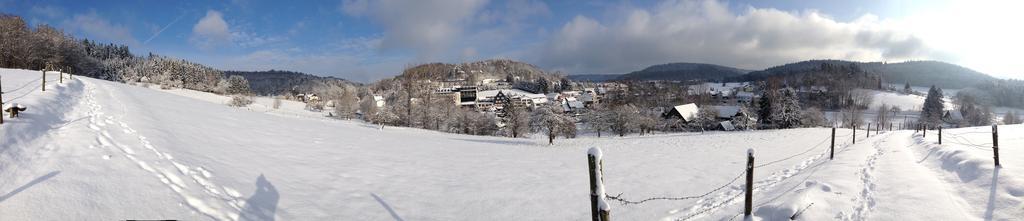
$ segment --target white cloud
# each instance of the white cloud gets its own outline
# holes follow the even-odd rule
[[[288,38],[281,36],[269,36],[259,35],[244,31],[230,26],[221,12],[214,10],[208,10],[206,15],[197,22],[193,27],[191,36],[189,40],[192,44],[202,49],[210,49],[223,46],[225,47],[234,46],[245,48],[253,48],[286,41]]]
[[[389,0],[370,1],[360,0],[347,0],[342,2],[341,9],[347,15],[357,17],[365,16],[380,24],[384,29],[383,38],[380,45],[382,49],[413,50],[421,60],[435,59],[440,55],[447,51],[452,42],[457,41],[463,33],[464,27],[467,23],[485,4],[486,0],[431,0],[411,1]]]
[[[1017,28],[1024,19],[1024,13],[1020,13],[1020,9],[1024,7],[1024,1],[1003,0],[978,2],[974,1],[952,1],[945,4],[929,4],[930,7],[912,13],[903,18],[896,20],[885,21],[887,25],[894,26],[914,33],[922,37],[925,43],[942,51],[956,53],[947,53],[946,57],[953,62],[998,77],[1024,79],[1024,66],[1020,65],[1018,52],[1024,51],[1024,30]]]
[[[76,14],[71,19],[63,21],[61,26],[67,30],[80,32],[91,38],[113,42],[121,44],[134,45],[138,45],[138,41],[132,34],[130,29],[124,25],[112,23],[99,15],[95,11],[91,11],[85,14]]]
[[[37,6],[32,6],[30,9],[30,13],[38,15],[41,15],[48,18],[56,18],[61,17],[63,13],[63,9],[51,5],[43,6],[35,5]]]
[[[787,12],[774,9],[762,9],[749,7],[742,13],[731,12],[725,3],[710,0],[700,1],[668,0],[658,4],[651,9],[624,8],[612,13],[612,19],[599,21],[585,16],[577,16],[554,33],[537,51],[540,55],[539,63],[544,66],[576,73],[622,73],[639,69],[654,64],[673,62],[702,62],[755,69],[807,59],[841,59],[871,61],[886,60],[899,60],[928,58],[935,54],[919,37],[902,32],[871,15],[866,15],[852,22],[840,22],[815,11]]]
[[[201,48],[210,48],[222,43],[230,43],[232,38],[232,34],[226,21],[225,21],[221,12],[213,10],[208,10],[205,16],[198,21],[193,27],[192,31],[193,31],[189,41]]]

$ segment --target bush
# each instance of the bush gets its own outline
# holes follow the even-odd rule
[[[272,108],[275,109],[279,109],[280,107],[282,102],[280,97],[276,97],[273,99]]]
[[[228,105],[230,106],[237,107],[244,107],[249,105],[253,103],[253,101],[248,96],[238,95],[234,95],[231,100],[230,100]]]

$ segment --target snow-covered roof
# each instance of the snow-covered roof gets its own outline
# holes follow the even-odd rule
[[[548,97],[543,94],[537,94],[517,89],[502,89],[500,90],[490,90],[480,91],[476,93],[477,97],[494,97],[500,92],[509,97],[522,96],[532,99],[545,99]]]
[[[689,104],[679,105],[674,107],[673,109],[680,114],[680,115],[683,119],[687,121],[691,121],[696,115],[698,112],[698,107],[693,103],[687,103]]]
[[[550,94],[546,94],[546,96],[548,99],[553,100],[557,99],[560,95],[559,93],[548,93]]]
[[[951,120],[956,121],[961,121],[964,119],[962,113],[958,110],[947,110],[946,117],[947,117]]]
[[[739,114],[740,106],[730,105],[727,106],[711,106],[714,107],[718,112],[718,117],[721,118],[730,118],[737,115],[738,112]]]
[[[590,93],[584,93],[580,98],[581,101],[588,102],[594,102],[595,100],[594,95]]]
[[[581,109],[585,107],[583,102],[579,101],[571,101],[567,103],[571,108],[576,109]]]
[[[735,130],[735,128],[731,121],[723,121],[719,123],[723,129],[723,130],[730,131]]]

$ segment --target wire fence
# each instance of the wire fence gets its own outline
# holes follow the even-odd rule
[[[741,196],[748,192],[755,193],[774,189],[776,185],[792,178],[804,175],[805,180],[811,177],[822,166],[831,161],[824,160],[837,153],[842,152],[856,144],[847,139],[839,140],[856,135],[856,130],[842,135],[831,134],[815,144],[798,152],[756,165],[752,163],[753,157],[748,163],[746,169],[727,182],[700,194],[684,196],[658,196],[634,200],[626,199],[621,192],[615,196],[604,194],[605,198],[626,205],[636,205],[654,201],[665,201],[698,200],[688,207],[691,212],[676,218],[676,220],[688,220],[714,213],[720,209],[742,200]],[[922,130],[915,131],[914,136],[920,136],[924,137],[931,133],[939,135],[939,144],[943,142],[996,152],[996,165],[998,166],[998,152],[994,144],[995,140],[985,143],[978,143],[976,138],[972,140],[966,136],[982,134],[993,134],[993,140],[997,137],[994,125],[992,131],[969,131],[956,133]],[[775,172],[763,179],[754,182],[737,184],[737,180],[755,169],[774,165],[795,159],[804,159],[779,173]],[[793,192],[796,188],[791,188],[772,192],[774,196],[764,198],[751,207],[760,207],[771,203]],[[728,220],[732,220],[750,211],[751,206],[747,206],[743,212],[731,216]],[[875,138],[872,144],[863,144],[878,146],[884,139]],[[831,140],[840,142],[830,145],[825,144]],[[881,132],[892,132],[884,127]],[[800,158],[809,154],[813,157]],[[709,197],[718,192],[717,196]]]
[[[826,145],[830,140],[849,137],[855,134],[851,131],[842,135],[826,136],[822,140],[811,146],[799,152],[789,155],[764,163],[755,165],[753,168],[760,168],[773,165],[792,160],[810,153],[819,153],[813,157],[803,159],[794,173],[785,173],[781,175],[776,175],[754,182],[751,188],[760,189],[768,188],[797,175],[801,174],[802,170],[812,166],[817,167],[825,162],[819,162],[826,158],[833,149],[827,148],[831,145]],[[684,196],[661,196],[632,200],[625,198],[622,193],[612,196],[605,193],[605,198],[621,203],[623,205],[636,205],[654,201],[676,201],[687,200],[706,199],[713,194],[718,193],[730,186],[734,186],[746,173],[746,168],[727,182],[700,194]],[[700,203],[690,206],[690,208],[699,208],[697,206],[702,204],[709,205],[687,214],[678,220],[689,220],[714,211],[720,208],[731,204],[746,192],[744,191],[735,191],[735,193],[723,192],[724,198],[720,198],[718,202],[713,201]],[[854,144],[847,142],[843,142],[846,144],[835,144],[843,149]],[[819,152],[814,151],[824,149]],[[738,184],[744,186],[747,184]]]

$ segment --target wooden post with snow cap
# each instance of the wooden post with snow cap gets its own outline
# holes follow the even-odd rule
[[[592,214],[592,221],[609,221],[610,207],[605,198],[606,196],[603,184],[603,165],[602,152],[598,147],[593,147],[588,150],[589,177],[590,179],[590,195]]]
[[[752,192],[753,180],[754,158],[754,148],[748,149],[748,154],[746,170],[746,179],[744,211],[744,216],[749,217],[752,213]]]
[[[834,152],[835,140],[836,127],[833,125],[831,132],[831,141],[830,154],[830,158],[828,159],[832,160],[834,156]]]
[[[1001,167],[999,160],[998,145],[998,136],[997,125],[993,124],[992,127],[993,146],[994,158],[995,166],[997,167]]]

